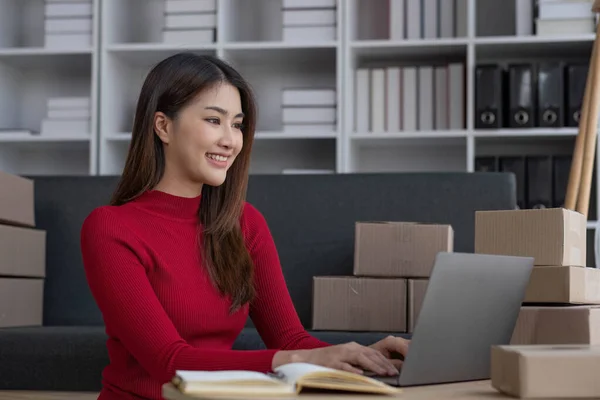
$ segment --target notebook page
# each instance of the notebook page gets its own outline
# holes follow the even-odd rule
[[[239,381],[276,382],[275,379],[262,373],[251,371],[237,371],[233,370],[231,371],[176,371],[176,375],[184,381],[188,383],[203,383],[216,382]]]
[[[332,372],[336,371],[336,370],[316,365],[305,363],[292,363],[288,364],[285,364],[279,367],[274,370],[277,375],[288,383],[290,384],[294,384],[303,376],[309,373],[318,372]]]

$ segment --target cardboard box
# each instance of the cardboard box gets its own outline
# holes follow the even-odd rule
[[[536,266],[586,266],[586,218],[580,213],[560,208],[550,209],[483,211],[476,212],[475,235],[475,253],[522,256],[534,257]]]
[[[521,308],[511,342],[514,345],[522,345],[537,344],[542,345],[565,344],[585,344],[600,345],[600,306],[565,306],[561,307],[553,306],[526,306]]]
[[[426,292],[429,281],[425,279],[409,279],[407,283],[408,296],[407,331],[409,333],[413,333],[418,317]]]
[[[493,346],[491,350],[491,385],[500,392],[513,396],[523,398],[558,398],[569,399],[585,397],[598,398],[600,394],[600,386],[598,382],[598,367],[600,363],[600,347],[584,345],[551,345],[547,346],[526,345],[522,346]]]
[[[567,266],[569,267],[534,267],[532,270],[529,283],[525,294],[524,303],[551,303],[574,304],[600,304],[600,269],[575,266],[576,267]]]
[[[440,252],[452,252],[454,244],[454,231],[450,225],[413,223],[409,222],[357,222],[355,228],[354,276],[417,278],[428,278],[431,274],[436,256]]]
[[[313,330],[394,332],[399,333],[406,332],[406,311],[407,285],[405,279],[388,279],[347,277],[340,276],[336,277],[315,277],[313,281]]]
[[[12,224],[17,225],[35,227],[34,184],[32,180],[9,174],[0,171],[0,223]]]
[[[0,278],[0,328],[14,327],[41,326],[43,322],[43,303],[44,279],[10,278]]]
[[[46,231],[30,228],[5,225],[0,225],[0,277],[4,276],[25,277],[37,277],[41,278],[45,277],[46,263]]]

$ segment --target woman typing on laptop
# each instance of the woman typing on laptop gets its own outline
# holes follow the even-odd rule
[[[103,389],[99,399],[161,398],[161,385],[173,378],[176,370],[218,370],[233,369],[269,372],[281,365],[292,362],[305,362],[360,373],[365,369],[380,375],[396,375],[399,361],[390,359],[392,353],[406,354],[408,341],[400,338],[389,337],[368,347],[353,343],[334,345],[323,342],[308,334],[302,326],[289,296],[274,243],[265,220],[259,211],[244,201],[256,118],[256,106],[248,85],[236,71],[218,59],[190,54],[178,54],[162,61],[147,75],[138,100],[129,152],[121,178],[110,205],[97,208],[86,219],[81,232],[82,252],[88,284],[105,320],[110,361],[103,374]],[[268,350],[232,350],[232,346],[250,316]]]

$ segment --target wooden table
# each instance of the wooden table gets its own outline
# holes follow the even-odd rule
[[[402,393],[398,396],[391,397],[387,396],[342,395],[303,395],[299,397],[309,400],[382,400],[388,398],[396,398],[410,400],[434,400],[441,399],[464,400],[489,400],[510,399],[512,398],[499,393],[490,386],[490,382],[488,380],[472,382],[404,388]],[[71,399],[76,400],[96,400],[99,393],[61,392],[21,391],[0,391],[0,400],[67,400]],[[194,398],[180,395],[173,397],[173,400],[190,400]]]
[[[403,388],[403,392],[396,396],[366,395],[325,395],[321,394],[317,395],[302,395],[295,397],[287,397],[287,399],[328,400],[376,400],[395,399],[418,400],[434,400],[441,399],[464,400],[509,400],[514,398],[502,394],[498,392],[490,386],[490,380],[481,381],[414,387]],[[171,400],[192,400],[196,398],[183,395],[173,389],[172,394],[167,397]],[[246,397],[246,399],[251,399],[251,397]]]
[[[426,386],[418,387],[404,388],[402,393],[397,397],[392,398],[400,398],[408,400],[432,400],[441,399],[466,400],[511,399],[496,392],[490,385],[489,381],[478,381],[474,382]],[[71,399],[84,400],[96,400],[99,393],[61,392],[23,391],[0,391],[0,400],[67,400]],[[387,396],[376,396],[334,395],[303,395],[298,397],[314,400],[354,400],[358,399],[365,400],[383,400],[391,397]],[[179,399],[186,400],[192,399],[189,397],[179,395]]]

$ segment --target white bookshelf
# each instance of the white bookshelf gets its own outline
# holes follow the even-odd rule
[[[13,133],[0,133],[0,169],[23,174],[86,174],[113,175],[121,172],[129,144],[135,103],[143,80],[151,67],[164,58],[181,51],[217,55],[232,63],[249,80],[258,97],[259,117],[251,173],[279,173],[291,169],[332,170],[339,173],[408,171],[473,171],[475,158],[481,155],[549,153],[571,153],[577,128],[551,128],[474,130],[474,68],[479,63],[497,60],[588,60],[594,38],[594,33],[547,36],[515,36],[515,5],[512,1],[484,0],[461,0],[466,7],[453,34],[440,37],[391,39],[390,4],[399,0],[337,0],[335,11],[335,37],[323,40],[284,41],[282,10],[285,0],[216,0],[216,33],[213,42],[163,43],[161,32],[164,25],[165,0],[93,0],[93,39],[89,47],[50,49],[44,47],[44,0],[0,0],[0,130],[12,129]],[[356,101],[355,74],[356,68],[429,65],[444,65],[460,62],[465,67],[463,123],[443,130],[417,129],[374,132],[369,129],[355,129]],[[283,130],[281,89],[288,87],[327,87],[336,89],[335,129],[310,132]],[[45,113],[46,97],[90,95],[92,102],[90,135],[23,135],[21,129],[38,130]]]
[[[57,46],[45,42],[45,0],[0,0],[0,170],[27,175],[47,174],[84,175],[97,174],[97,140],[98,136],[96,104],[99,97],[97,89],[99,50],[98,34],[99,21],[98,17],[99,1],[93,0],[89,6],[91,12],[88,25],[93,39],[84,45],[63,43]],[[41,132],[42,122],[48,115],[48,99],[57,97],[90,97],[89,128],[83,131]]]

